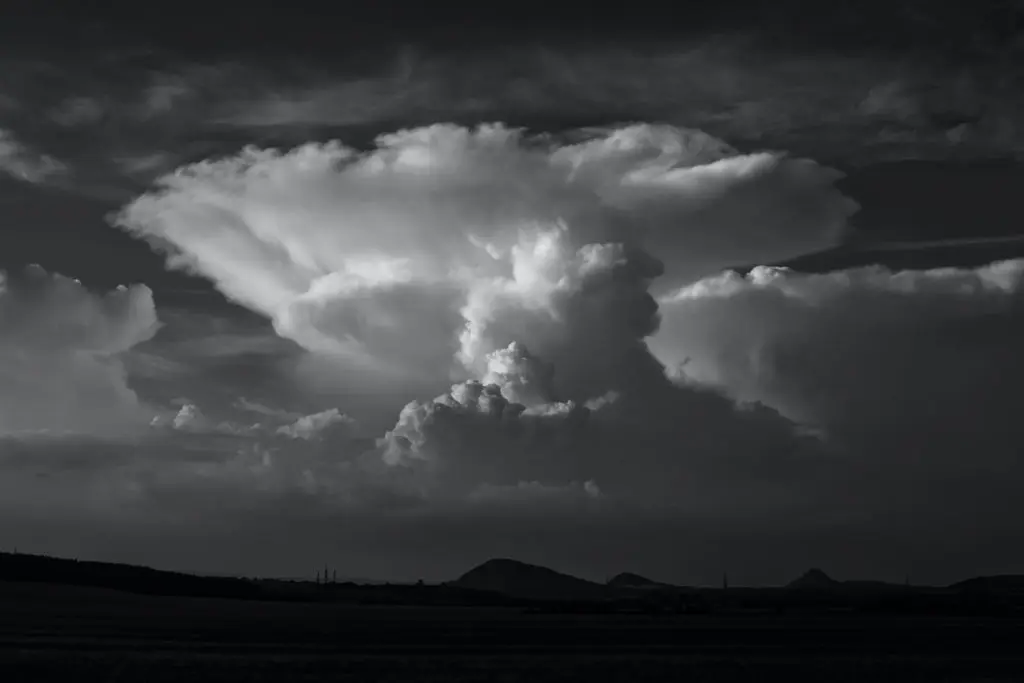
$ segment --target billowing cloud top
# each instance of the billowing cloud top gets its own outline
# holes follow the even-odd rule
[[[840,174],[809,161],[772,153],[744,155],[701,132],[664,126],[636,125],[604,132],[576,144],[560,145],[494,124],[471,129],[439,125],[378,137],[376,149],[363,154],[337,143],[304,145],[286,153],[248,148],[238,156],[191,165],[159,180],[160,189],[135,200],[117,218],[118,225],[167,251],[170,265],[208,277],[230,298],[272,319],[279,333],[314,351],[336,356],[355,369],[394,381],[426,374],[445,380],[456,358],[478,375],[486,370],[486,354],[519,340],[545,359],[564,341],[568,325],[602,324],[596,320],[570,322],[565,300],[580,297],[628,308],[637,317],[627,335],[634,340],[654,331],[653,303],[644,303],[650,281],[660,276],[656,290],[684,284],[733,265],[782,259],[836,244],[855,205],[831,187]]]
[[[672,385],[644,342],[659,326],[657,295],[738,264],[786,258],[835,244],[855,206],[831,186],[839,174],[809,161],[766,152],[746,156],[700,131],[641,124],[583,135],[566,145],[497,125],[469,129],[441,125],[379,137],[376,149],[363,154],[338,144],[306,145],[286,153],[249,148],[236,157],[185,167],[124,209],[116,221],[122,228],[167,252],[169,265],[207,277],[228,297],[271,319],[278,332],[349,372],[369,390],[421,380],[441,395],[409,403],[374,447],[354,442],[349,434],[335,436],[333,458],[314,464],[321,486],[331,481],[339,501],[365,497],[367,490],[386,490],[407,500],[502,502],[535,492],[560,492],[584,503],[648,505],[722,511],[721,488],[727,484],[761,506],[786,506],[777,477],[735,473],[769,452],[786,472],[811,453],[788,421],[769,410],[737,410],[730,399],[715,392]],[[305,427],[342,420],[340,411],[328,411],[277,430],[304,440]]]

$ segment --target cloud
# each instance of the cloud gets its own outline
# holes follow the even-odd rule
[[[757,268],[746,276],[728,273],[696,283],[662,300],[663,327],[649,345],[681,384],[713,386],[738,401],[757,401],[817,430],[844,455],[834,465],[857,496],[846,500],[851,513],[878,505],[877,513],[921,519],[931,514],[945,516],[953,508],[966,517],[986,515],[984,524],[1004,524],[982,500],[1004,499],[995,472],[1011,481],[1024,474],[1016,453],[1024,435],[1016,409],[1015,389],[1024,378],[1018,351],[1024,339],[1024,261],[1016,259],[972,269],[947,268],[923,271],[893,271],[877,266],[814,275],[773,268]]]
[[[306,145],[286,153],[248,149],[240,156],[186,167],[132,204],[117,219],[122,228],[168,253],[168,265],[205,276],[230,298],[271,319],[278,334],[295,340],[324,363],[347,369],[371,395],[409,384],[452,388],[432,400],[408,402],[380,439],[355,449],[351,438],[316,465],[317,481],[345,500],[365,500],[369,490],[374,505],[443,506],[522,484],[569,491],[589,481],[615,503],[729,515],[728,496],[742,493],[746,506],[779,513],[795,506],[790,493],[816,473],[814,440],[795,433],[792,424],[767,408],[740,410],[716,392],[672,385],[643,341],[659,327],[656,292],[752,259],[784,258],[834,244],[854,206],[831,186],[839,174],[810,162],[771,154],[744,155],[702,132],[645,124],[587,133],[564,145],[496,125],[472,130],[442,125],[381,136],[376,150],[362,154],[337,144]],[[299,420],[284,431],[302,434]],[[340,410],[320,416],[340,419]]]
[[[166,429],[151,429],[153,452],[178,455],[145,459],[105,480],[138,515],[185,527],[214,516],[226,534],[274,521],[350,539],[391,538],[393,543],[448,543],[454,554],[499,545],[494,536],[544,536],[533,551],[601,547],[607,533],[625,539],[656,531],[661,562],[682,562],[683,554],[718,553],[715,543],[771,539],[792,549],[834,534],[889,533],[895,524],[916,540],[967,538],[980,525],[1006,535],[1015,528],[1004,512],[1015,504],[1006,481],[993,482],[993,471],[1020,473],[1009,445],[1020,441],[1004,379],[1016,376],[1019,264],[995,264],[985,269],[895,273],[876,268],[812,276],[763,266],[742,278],[728,268],[780,260],[835,244],[854,206],[833,188],[836,172],[783,154],[742,154],[700,131],[641,125],[586,131],[562,141],[492,125],[471,130],[445,125],[384,135],[369,153],[334,144],[309,144],[287,152],[254,149],[185,168],[121,211],[119,225],[167,254],[169,265],[206,277],[225,295],[266,319],[318,375],[333,372],[349,393],[298,411],[286,395],[239,386],[199,409],[182,407]],[[207,320],[205,337],[184,324],[146,347],[157,356],[216,365],[253,352],[262,366],[277,354],[265,322],[248,334]],[[379,401],[371,421],[363,420],[366,401]],[[979,450],[975,467],[964,466],[963,453]]]
[[[663,510],[661,514],[730,516],[734,496],[743,497],[743,510],[759,509],[761,514],[779,514],[801,502],[788,496],[819,474],[821,449],[812,440],[795,432],[790,423],[768,409],[738,410],[727,397],[700,389],[673,387],[647,363],[626,355],[621,359],[638,377],[624,394],[611,393],[578,402],[553,396],[536,401],[537,392],[522,392],[537,376],[535,368],[551,368],[530,355],[520,344],[490,354],[490,366],[503,370],[488,377],[496,383],[485,384],[474,379],[460,384],[430,402],[413,401],[403,409],[394,427],[378,440],[376,452],[365,454],[363,463],[376,456],[388,466],[378,476],[398,482],[427,501],[476,500],[482,490],[506,493],[526,481],[553,491],[568,491],[590,481],[589,493],[620,505]],[[517,370],[508,363],[510,357],[519,359]],[[528,406],[511,399],[528,396]],[[523,497],[505,496],[505,504]]]
[[[599,133],[574,144],[560,145],[494,124],[471,130],[439,125],[380,136],[376,150],[363,154],[337,143],[303,145],[289,152],[250,148],[235,157],[191,165],[159,180],[160,188],[137,199],[118,215],[117,225],[168,254],[168,265],[207,277],[229,298],[273,320],[277,332],[347,368],[369,383],[446,382],[468,367],[478,373],[487,354],[518,339],[562,368],[562,377],[572,377],[571,357],[555,357],[547,347],[566,346],[556,330],[579,325],[636,340],[655,326],[647,288],[663,271],[665,286],[688,281],[730,265],[793,256],[835,244],[854,206],[831,186],[839,174],[810,162],[773,154],[743,155],[702,132],[662,126],[636,125]],[[583,312],[620,305],[630,328],[625,334]],[[565,302],[582,294],[592,302],[570,313],[580,319],[566,322]],[[501,326],[514,320],[516,339]]]
[[[265,84],[218,103],[213,118],[220,125],[262,132],[414,121],[507,119],[532,121],[553,116],[596,122],[637,119],[686,123],[747,144],[823,149],[855,162],[895,157],[946,157],[952,151],[969,155],[1020,153],[1020,132],[1014,122],[1022,105],[1005,62],[991,54],[974,65],[960,65],[952,74],[948,64],[922,53],[912,60],[868,50],[845,54],[830,45],[826,51],[769,48],[740,34],[719,34],[702,39],[686,38],[614,49],[604,48],[504,46],[467,59],[421,52],[411,59],[408,55],[345,78],[319,76],[311,70],[307,78],[282,79],[253,73],[247,81]],[[883,27],[890,28],[891,17],[886,17]]]
[[[725,387],[739,399],[764,401],[804,421],[833,425],[882,422],[896,407],[904,418],[920,407],[926,395],[932,408],[940,398],[950,399],[967,388],[958,381],[986,382],[985,375],[999,375],[1016,366],[1009,353],[1024,328],[1019,321],[1024,260],[998,262],[974,269],[945,268],[921,271],[891,271],[878,265],[822,274],[804,274],[781,268],[757,267],[744,277],[731,271],[686,287],[662,300],[663,326],[650,343],[658,356],[682,379]],[[906,380],[880,390],[894,372]]]
[[[454,573],[491,554],[509,554],[570,569],[572,556],[595,557],[589,571],[620,571],[622,548],[630,548],[630,568],[672,568],[697,553],[713,576],[723,564],[742,566],[755,581],[786,576],[823,557],[871,571],[891,571],[899,563],[937,557],[935,548],[967,547],[980,524],[1000,539],[1012,534],[1019,468],[1005,442],[998,453],[983,431],[1002,420],[1005,435],[1016,403],[999,381],[1014,378],[1013,339],[995,342],[1014,320],[1013,293],[1019,287],[1020,264],[1004,264],[980,270],[893,274],[880,269],[816,276],[761,269],[749,279],[799,297],[808,324],[792,326],[795,314],[780,328],[815,346],[799,350],[811,374],[825,370],[838,341],[865,327],[842,352],[856,365],[860,348],[877,361],[879,348],[890,349],[899,366],[857,364],[864,382],[812,395],[811,406],[826,401],[821,415],[834,415],[828,399],[849,408],[852,395],[869,386],[883,406],[830,427],[826,440],[800,436],[772,410],[724,396],[730,387],[704,388],[693,378],[679,387],[627,356],[623,361],[644,378],[625,392],[582,402],[559,400],[559,368],[518,343],[490,352],[482,379],[459,383],[436,399],[407,405],[391,430],[377,443],[341,430],[310,441],[275,433],[275,423],[300,423],[261,405],[266,427],[254,437],[174,431],[146,445],[147,457],[93,476],[59,505],[62,511],[87,495],[93,515],[114,504],[172,536],[197,529],[236,548],[251,534],[303,558],[323,558],[323,534],[357,548],[373,537],[380,548],[359,561],[379,574],[394,556],[417,562],[417,571]],[[985,394],[986,413],[935,425],[930,393],[945,380],[929,366],[907,369],[908,347],[899,336],[934,344],[938,328],[956,333],[939,355],[965,364],[946,378],[953,384],[938,393],[940,411],[958,393],[961,407]],[[723,312],[750,286],[740,276],[722,276],[695,285]],[[772,318],[773,305],[756,298],[738,318]],[[843,552],[827,539],[875,537]],[[984,440],[956,442],[959,452],[939,448],[957,432]],[[993,352],[1007,363],[986,375],[977,375]],[[933,384],[905,389],[891,381],[893,375]],[[757,554],[771,551],[787,557],[758,565]],[[983,330],[959,323],[960,315],[991,325]],[[446,562],[416,547],[446,548]],[[675,330],[672,305],[666,304],[666,334]],[[256,553],[247,562],[270,568],[274,562]],[[70,486],[69,473],[40,489]],[[895,528],[914,541],[894,545]],[[992,551],[981,549],[976,562],[994,561]],[[875,565],[861,556],[867,546],[873,547]],[[793,378],[799,363],[780,366]],[[617,559],[598,551],[612,543]],[[723,364],[733,358],[726,343]],[[772,399],[765,390],[750,398]],[[815,316],[825,317],[814,333]]]
[[[102,70],[75,63],[10,58],[3,65],[10,94],[3,124],[17,135],[65,139],[78,158],[65,160],[75,171],[75,183],[63,183],[62,189],[120,201],[136,192],[140,184],[178,164],[232,150],[239,139],[291,144],[336,136],[340,129],[362,138],[369,131],[441,121],[476,122],[500,119],[523,125],[569,121],[601,126],[616,121],[662,121],[708,131],[744,149],[783,148],[848,166],[887,160],[1018,157],[1024,148],[1019,123],[1024,108],[1012,62],[993,52],[954,66],[925,51],[855,51],[770,38],[767,45],[739,32],[613,46],[510,44],[437,51],[378,47],[372,59],[349,59],[342,69],[305,58],[267,65],[233,59],[190,62],[153,54],[142,63],[114,45]],[[17,177],[38,177],[57,168],[29,153],[12,166]],[[43,75],[53,87],[41,90],[31,86]],[[52,101],[52,92],[75,93],[62,101]],[[879,28],[892,29],[888,16]]]
[[[434,400],[409,402],[375,448],[365,449],[340,473],[321,469],[325,480],[370,482],[407,500],[463,501],[481,486],[509,487],[527,481],[554,488],[592,480],[610,495],[657,504],[721,510],[725,473],[754,462],[752,452],[777,454],[777,471],[789,472],[809,448],[788,422],[767,411],[740,411],[716,393],[673,387],[643,341],[659,327],[654,291],[755,258],[778,258],[834,244],[853,206],[831,186],[838,174],[809,162],[772,154],[743,155],[700,131],[641,125],[591,133],[564,145],[496,125],[469,130],[441,125],[381,137],[376,151],[360,154],[337,144],[307,145],[287,153],[249,149],[239,157],[189,166],[122,211],[119,225],[169,252],[169,265],[204,275],[232,299],[274,320],[275,329],[331,363],[356,371],[369,388],[420,380],[454,387]],[[763,491],[750,473],[740,473],[728,485],[749,488],[748,499],[775,505],[779,493]],[[665,444],[686,441],[685,458]],[[773,492],[782,481],[772,474],[764,485]]]
[[[241,397],[232,405],[237,409],[270,417],[288,420],[298,420],[304,417],[300,414],[292,411],[269,407],[263,404]]]
[[[162,151],[155,151],[141,154],[126,155],[113,159],[117,166],[129,177],[141,177],[147,179],[159,172],[163,172],[174,165],[175,157],[170,153]]]
[[[44,154],[39,154],[28,148],[20,142],[8,131],[0,129],[0,171],[20,180],[31,183],[39,183],[43,182],[52,176],[62,174],[67,170],[65,165],[58,160]]]
[[[261,423],[249,424],[241,424],[229,421],[217,421],[210,419],[195,403],[183,402],[176,413],[159,415],[150,420],[150,426],[157,429],[175,430],[181,432],[200,435],[209,434],[218,434],[240,436],[257,436],[266,430]]]
[[[363,154],[337,144],[307,145],[288,152],[249,149],[237,157],[190,166],[161,181],[161,187],[130,204],[118,217],[119,226],[168,253],[169,265],[205,276],[230,298],[271,319],[278,334],[295,340],[317,358],[351,370],[370,391],[411,381],[452,387],[433,400],[409,402],[378,442],[353,451],[351,441],[317,467],[318,483],[363,499],[352,491],[378,491],[375,501],[414,501],[433,506],[469,500],[485,491],[528,485],[570,491],[586,482],[616,500],[721,513],[724,487],[744,490],[750,504],[778,506],[783,478],[811,451],[807,441],[770,410],[739,410],[717,393],[673,386],[643,343],[659,326],[654,292],[753,258],[783,258],[834,244],[853,205],[831,186],[839,174],[808,161],[770,154],[744,155],[702,132],[645,124],[588,133],[565,145],[496,125],[473,130],[442,125],[381,136],[376,150]],[[278,433],[303,438],[322,422],[343,422],[341,409],[299,419]],[[777,472],[764,476],[756,454],[772,459]],[[684,455],[667,445],[685,441]]]
[[[277,433],[293,439],[302,439],[308,441],[324,437],[324,432],[340,427],[351,429],[355,427],[355,422],[336,408],[332,408],[321,412],[300,417],[293,423],[279,427]]]
[[[120,357],[137,391],[154,403],[167,404],[183,396],[219,420],[244,424],[256,421],[278,422],[293,421],[305,412],[312,412],[322,404],[311,400],[291,366],[303,352],[295,343],[278,337],[266,320],[236,307],[226,307],[215,291],[178,298],[175,293],[162,288],[160,316],[162,326],[158,335],[132,348]],[[280,420],[270,420],[245,414],[245,408],[230,407],[241,395],[273,407],[286,406],[292,411]]]
[[[175,416],[171,424],[176,429],[188,430],[197,428],[204,421],[204,417],[197,407],[191,404],[185,404]]]
[[[154,415],[128,386],[125,370],[119,359],[120,355],[153,336],[159,326],[150,290],[144,286],[121,287],[102,296],[88,291],[80,282],[58,275],[51,275],[34,265],[18,276],[0,275],[0,416],[0,436],[49,436],[76,435],[120,437],[140,432]]]

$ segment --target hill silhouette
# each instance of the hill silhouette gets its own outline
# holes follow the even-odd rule
[[[673,587],[669,584],[655,581],[634,573],[628,572],[624,572],[615,576],[607,581],[606,585],[613,588],[632,589],[651,589]]]
[[[811,568],[799,577],[786,585],[786,589],[807,590],[834,590],[842,586],[841,582],[834,580],[822,570],[818,568]]]
[[[72,592],[62,589],[60,594],[79,602],[107,590],[136,594],[375,605],[498,606],[545,611],[591,613],[645,612],[654,613],[724,613],[827,611],[852,611],[893,614],[1024,615],[1024,576],[1012,575],[974,577],[945,587],[914,586],[873,581],[836,581],[819,569],[812,569],[783,587],[694,588],[664,584],[625,571],[603,585],[540,566],[503,558],[489,560],[450,582],[439,585],[411,584],[366,585],[349,582],[323,584],[308,580],[253,579],[201,576],[124,564],[76,560],[24,554],[0,553],[0,582],[20,595],[28,584],[72,587]]]
[[[965,593],[1000,595],[1024,596],[1024,575],[997,575],[977,577],[955,583],[949,588]]]
[[[608,595],[608,589],[600,584],[558,572],[549,568],[504,558],[498,558],[489,560],[465,573],[455,581],[447,584],[456,587],[495,592],[512,597],[531,600],[576,600],[599,599]]]
[[[124,564],[57,558],[47,556],[16,553],[0,553],[0,581],[47,583],[120,590],[128,592],[158,595],[185,595],[201,597],[260,598],[264,593],[255,583],[239,578],[201,576]]]
[[[0,553],[0,582],[9,585],[57,585],[86,589],[86,595],[100,595],[104,590],[147,595],[224,598],[254,600],[313,602],[340,602],[354,604],[498,606],[513,606],[521,604],[507,596],[491,592],[440,585],[391,584],[386,583],[358,584],[353,582],[319,583],[309,580],[253,579],[196,575],[125,564],[79,560],[18,553]]]

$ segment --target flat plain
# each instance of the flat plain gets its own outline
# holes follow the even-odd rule
[[[752,616],[544,615],[506,608],[393,607],[144,596],[99,589],[24,583],[0,583],[0,670],[9,682],[52,681],[351,681],[628,681],[949,681],[979,683],[1024,681],[1024,618],[988,618],[760,615]]]

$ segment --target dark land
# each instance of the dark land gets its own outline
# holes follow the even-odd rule
[[[527,680],[716,681],[777,679],[791,681],[1022,681],[1024,671],[1024,576],[982,577],[940,588],[864,581],[837,581],[813,569],[784,587],[674,587],[627,572],[603,585],[512,560],[491,560],[442,585],[370,585],[194,576],[125,565],[77,561],[30,555],[0,554],[0,669],[10,681],[246,681]]]

